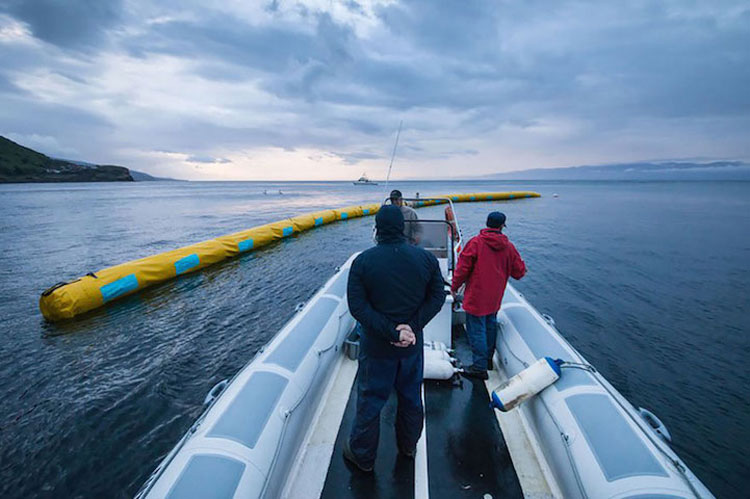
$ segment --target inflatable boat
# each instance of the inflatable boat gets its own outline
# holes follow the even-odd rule
[[[382,416],[380,446],[374,474],[365,474],[349,467],[340,453],[351,427],[356,390],[357,362],[357,324],[348,309],[346,295],[348,274],[355,253],[339,269],[256,356],[230,380],[222,381],[208,391],[204,412],[158,466],[137,494],[137,498],[235,498],[410,497],[657,498],[714,497],[669,446],[669,432],[653,413],[633,407],[558,332],[551,317],[540,314],[516,289],[508,285],[498,317],[498,334],[493,368],[487,381],[465,379],[449,371],[448,379],[424,382],[425,427],[413,461],[398,455],[392,428],[396,402],[390,399]],[[489,407],[491,390],[545,356],[566,361],[558,381],[507,413]],[[424,330],[425,345],[442,345],[469,360],[462,309],[448,296],[442,309]],[[461,232],[455,219],[421,221],[424,235],[419,243],[438,257],[446,282],[450,282],[461,242]]]

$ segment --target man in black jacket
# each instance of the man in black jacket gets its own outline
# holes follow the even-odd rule
[[[386,205],[381,207],[376,217],[377,245],[361,253],[353,262],[350,270],[347,293],[350,312],[361,324],[363,330],[360,342],[357,406],[355,420],[350,438],[344,447],[344,457],[363,471],[372,471],[375,460],[379,436],[380,413],[394,387],[398,396],[396,428],[397,444],[401,454],[413,458],[423,425],[423,409],[421,397],[421,387],[423,379],[423,328],[440,310],[445,300],[444,283],[437,259],[429,252],[406,243],[404,235],[404,219],[399,207]]]

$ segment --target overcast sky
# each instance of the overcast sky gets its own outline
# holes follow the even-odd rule
[[[370,177],[384,178],[400,119],[404,124],[394,170],[394,178],[467,176],[529,168],[666,159],[750,159],[750,3],[746,0],[605,1],[329,0],[311,1],[195,0],[3,0],[0,4],[0,134],[52,156],[121,165],[153,174],[193,179],[352,179],[366,170]]]

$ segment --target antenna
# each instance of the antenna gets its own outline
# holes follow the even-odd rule
[[[401,120],[399,126],[391,158],[389,166],[385,184],[385,189],[387,195],[388,192],[388,186],[390,177],[395,156],[399,140],[400,134],[402,128],[403,120]]]

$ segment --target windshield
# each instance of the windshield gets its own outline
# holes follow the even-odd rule
[[[452,250],[454,246],[454,232],[450,224],[444,220],[405,220],[405,233],[412,243],[430,252],[439,259],[447,259],[448,269],[453,270],[454,266],[454,254]]]

